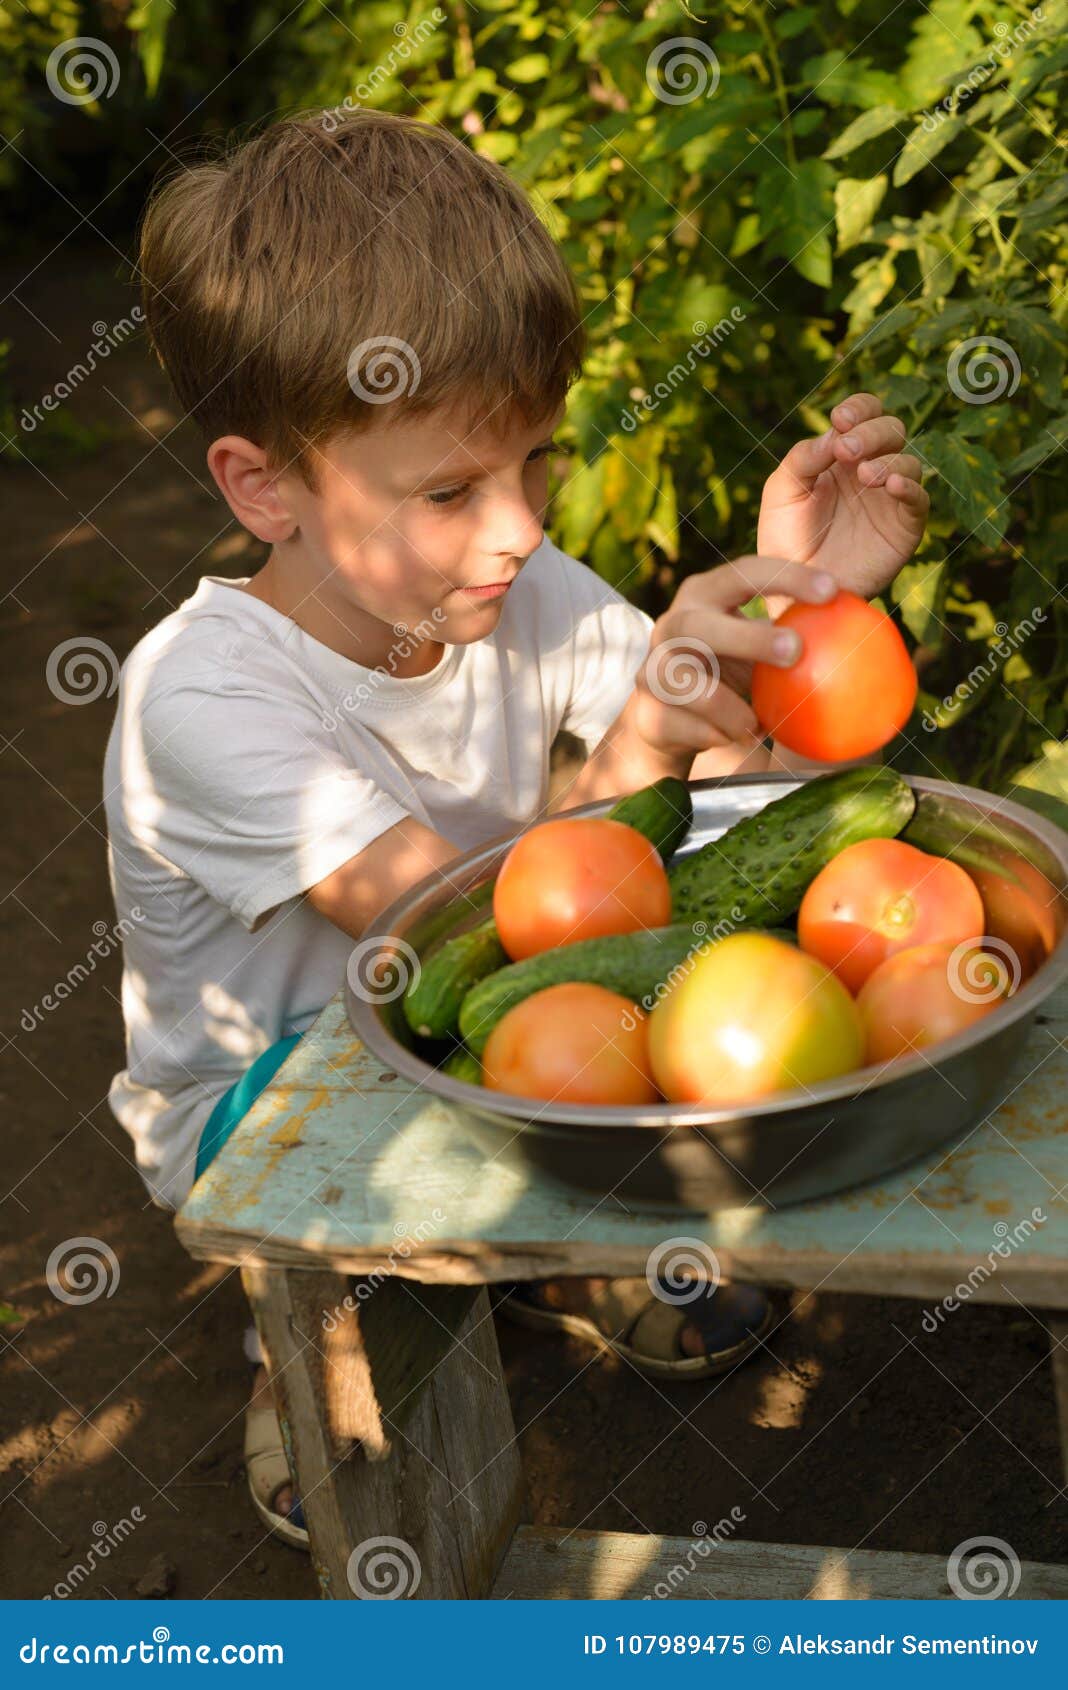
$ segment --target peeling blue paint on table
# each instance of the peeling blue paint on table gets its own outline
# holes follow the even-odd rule
[[[632,1212],[486,1155],[464,1132],[464,1111],[398,1077],[384,1076],[381,1063],[353,1034],[340,996],[331,1002],[194,1188],[175,1221],[179,1236],[192,1254],[206,1259],[365,1274],[383,1270],[434,1283],[467,1283],[568,1274],[642,1274],[652,1248],[670,1238],[698,1239],[714,1252],[725,1275],[764,1283],[938,1299],[965,1280],[964,1294],[985,1301],[1024,1301],[1036,1306],[1068,1308],[1068,985],[1048,1000],[1014,1072],[1015,1087],[1005,1103],[961,1141],[880,1181],[825,1199],[768,1212],[752,1206],[708,1215],[680,1209]]]

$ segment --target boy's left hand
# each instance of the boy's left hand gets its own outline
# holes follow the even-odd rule
[[[832,427],[825,436],[798,442],[764,485],[758,526],[757,553],[805,563],[831,573],[842,587],[868,598],[882,592],[913,553],[923,533],[930,498],[920,484],[921,460],[902,451],[907,431],[899,418],[884,415],[880,399],[863,391],[849,396],[831,411]]]

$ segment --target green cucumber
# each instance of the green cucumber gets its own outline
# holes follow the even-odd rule
[[[721,837],[692,854],[673,863],[669,869],[674,923],[730,921],[735,927],[778,925],[795,913],[811,880],[846,846],[868,838],[897,836],[910,820],[916,807],[915,795],[899,774],[883,766],[863,766],[814,777],[792,792],[733,825]]]
[[[412,1030],[423,1037],[440,1038],[456,1035],[459,1006],[465,993],[481,979],[506,964],[508,959],[498,935],[494,919],[490,917],[468,931],[445,942],[418,972],[404,999],[404,1014]]]
[[[675,777],[665,777],[655,783],[619,801],[608,814],[610,818],[634,827],[652,843],[666,864],[688,835],[693,822],[693,802],[687,783]]]
[[[475,1085],[482,1085],[482,1071],[480,1061],[465,1047],[459,1046],[441,1066],[440,1072],[456,1079]]]
[[[1011,865],[1022,853],[1020,837],[1010,832],[993,816],[980,816],[961,805],[959,800],[941,793],[924,792],[919,795],[914,815],[901,836],[904,841],[929,854],[949,859],[968,870],[977,870],[995,874],[1017,885],[1024,884]]]
[[[459,1009],[466,993],[480,980],[509,962],[492,917],[441,945],[421,967],[404,1000],[404,1015],[413,1031],[423,1037],[442,1038],[457,1034]],[[685,838],[692,824],[692,801],[686,783],[669,776],[619,801],[608,815],[637,829],[652,843],[665,861]]]
[[[600,985],[650,1009],[672,974],[699,948],[726,936],[733,929],[729,923],[722,924],[724,931],[711,930],[700,918],[693,924],[677,924],[577,942],[553,948],[498,970],[467,991],[459,1013],[460,1033],[468,1049],[480,1058],[493,1029],[508,1011],[537,991],[566,982],[585,982]],[[796,944],[795,934],[776,931],[775,936]]]

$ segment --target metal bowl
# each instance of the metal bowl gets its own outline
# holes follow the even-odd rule
[[[490,1155],[520,1163],[602,1197],[613,1192],[628,1205],[712,1210],[742,1205],[773,1206],[818,1197],[879,1176],[968,1131],[1012,1090],[1011,1068],[1039,1008],[1068,971],[1068,834],[1030,810],[979,790],[932,779],[906,777],[918,797],[917,818],[937,811],[941,826],[955,827],[990,876],[1042,889],[1056,936],[1052,952],[1012,997],[969,1029],[939,1044],[932,1053],[858,1071],[745,1108],[710,1109],[665,1103],[639,1108],[546,1103],[482,1089],[444,1074],[417,1052],[398,997],[374,1002],[375,992],[354,990],[352,966],[345,996],[352,1027],[385,1067],[458,1106],[457,1124]],[[384,911],[374,927],[386,952],[397,939],[424,959],[436,945],[484,919],[494,878],[516,836],[512,834],[469,852],[422,881]],[[730,825],[804,783],[798,776],[780,774],[692,782],[694,821],[683,856],[721,835]],[[576,817],[606,814],[612,800],[566,812]]]

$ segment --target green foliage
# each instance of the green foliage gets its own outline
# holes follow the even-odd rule
[[[1068,511],[1062,456],[1068,430],[1064,393],[1068,182],[1064,170],[1068,0],[1051,0],[1035,15],[1022,0],[906,0],[889,20],[884,0],[724,0],[699,8],[672,0],[543,6],[538,0],[307,1],[296,9],[264,1],[236,9],[230,52],[242,74],[222,119],[230,126],[291,109],[362,102],[448,124],[520,178],[574,268],[592,346],[565,428],[575,452],[552,519],[561,542],[655,612],[686,573],[753,548],[761,484],[797,437],[826,427],[831,406],[849,391],[871,389],[904,418],[933,500],[926,540],[889,595],[916,647],[923,691],[900,761],[982,785],[1052,795],[1063,788],[1068,670],[1068,611],[1063,594]],[[129,13],[145,75],[135,115],[182,90],[204,93],[204,32],[214,27],[199,0],[175,10],[148,0]],[[30,24],[17,14],[19,64],[40,60],[66,7],[53,5],[29,54]],[[679,36],[693,44],[675,83],[649,57]]]

